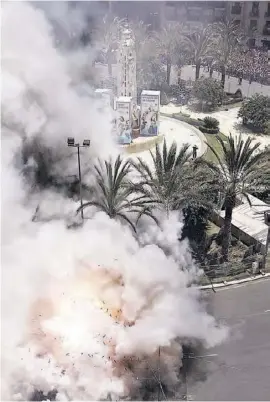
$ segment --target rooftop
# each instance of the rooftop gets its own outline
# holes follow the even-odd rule
[[[250,195],[250,200],[252,205],[250,206],[247,200],[242,199],[242,204],[237,207],[233,209],[232,223],[233,225],[249,235],[263,244],[266,245],[266,242],[268,230],[268,226],[264,222],[264,212],[270,209],[269,205],[255,197]],[[224,218],[225,211],[221,211],[220,215]]]

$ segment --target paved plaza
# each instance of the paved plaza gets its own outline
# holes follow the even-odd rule
[[[230,330],[230,335],[225,343],[217,347],[207,351],[207,355],[213,355],[204,359],[204,365],[207,377],[204,381],[193,384],[191,380],[188,386],[189,399],[210,401],[219,400],[235,401],[244,400],[269,400],[270,394],[270,294],[270,278],[258,281],[221,290],[216,293],[209,292],[209,309],[219,321],[227,324]]]
[[[205,153],[207,147],[205,143],[205,138],[203,134],[198,130],[187,124],[174,119],[161,116],[160,127],[160,134],[164,135],[164,139],[166,139],[167,146],[170,147],[174,141],[180,149],[186,142],[190,145],[190,151],[192,151],[192,148],[195,144],[198,148],[197,155],[199,156]],[[152,165],[152,159],[149,151],[145,151],[128,155],[133,159],[139,157],[141,158],[150,165]]]
[[[207,114],[192,111],[188,106],[177,106],[170,104],[166,106],[161,106],[161,112],[168,114],[178,113],[180,112],[185,113],[190,115],[190,117],[199,118],[203,119],[205,116],[210,115],[218,120],[220,124],[220,131],[227,136],[231,135],[236,138],[241,135],[243,139],[247,138],[248,136],[252,136],[256,141],[261,143],[262,150],[266,146],[270,146],[270,136],[264,135],[255,135],[250,131],[246,128],[242,126],[241,121],[237,116],[239,109],[239,107],[232,108],[227,111],[219,111]]]

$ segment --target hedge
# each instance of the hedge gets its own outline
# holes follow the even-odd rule
[[[172,117],[176,119],[187,123],[196,127],[199,127],[201,125],[201,121],[200,121],[197,119],[196,119],[189,117],[188,116],[181,113],[177,113],[179,114],[173,114],[170,116],[168,117]]]
[[[219,132],[219,128],[207,128],[203,126],[200,126],[199,129],[201,132],[208,134],[218,134]]]

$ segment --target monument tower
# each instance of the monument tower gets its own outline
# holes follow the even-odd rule
[[[117,76],[117,97],[130,97],[137,101],[137,96],[136,73],[136,60],[135,43],[133,35],[127,24],[126,24],[121,34],[120,44],[118,52],[117,69],[118,69]]]

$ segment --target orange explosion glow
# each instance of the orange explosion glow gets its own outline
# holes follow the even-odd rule
[[[75,279],[60,283],[61,292],[58,291],[53,299],[39,299],[33,306],[30,319],[30,331],[29,335],[31,339],[38,346],[38,356],[52,355],[59,364],[65,368],[67,367],[66,359],[67,353],[67,347],[64,346],[64,335],[68,334],[68,345],[74,345],[80,337],[85,337],[85,320],[78,319],[77,309],[88,303],[110,320],[112,320],[112,324],[117,324],[125,327],[134,325],[134,323],[127,320],[123,313],[121,303],[121,292],[123,285],[123,279],[109,271],[104,269],[99,269],[93,270],[84,268]],[[105,333],[99,334],[102,342],[107,351],[108,357],[114,366],[115,373],[119,375],[126,369],[122,365],[124,363],[115,357],[115,341]],[[44,325],[44,323],[49,323],[49,325]]]

